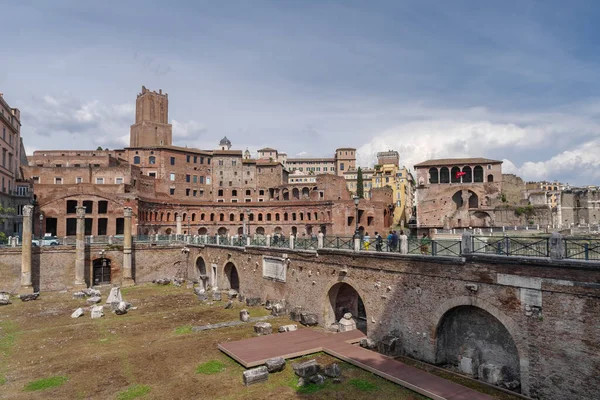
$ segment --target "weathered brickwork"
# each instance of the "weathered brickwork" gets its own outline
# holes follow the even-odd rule
[[[321,325],[328,327],[339,313],[340,284],[347,284],[356,296],[346,304],[363,304],[367,335],[378,341],[391,333],[398,337],[398,353],[457,369],[479,375],[502,371],[512,388],[538,399],[595,399],[600,391],[597,373],[600,363],[600,324],[596,321],[600,310],[600,267],[594,264],[572,261],[556,261],[485,256],[466,259],[401,255],[385,253],[366,254],[324,249],[314,252],[250,247],[245,249],[211,246],[199,247],[189,246],[189,253],[181,251],[182,246],[160,247],[138,245],[134,252],[134,278],[138,284],[159,278],[178,276],[189,279],[198,279],[201,273],[211,275],[211,284],[223,290],[236,286],[243,296],[265,299],[286,299],[289,309],[296,306],[319,315]],[[66,246],[34,252],[33,262],[34,284],[44,290],[66,290],[73,282],[74,250]],[[8,248],[0,257],[0,289],[14,292],[19,284],[20,252]],[[286,282],[263,278],[264,256],[285,260]],[[119,249],[106,249],[103,257],[111,259],[112,283],[118,284],[121,278],[122,255]],[[86,266],[90,272],[101,248],[93,246],[86,255]]]

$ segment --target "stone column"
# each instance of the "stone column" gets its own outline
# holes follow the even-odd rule
[[[135,284],[133,279],[132,268],[132,209],[129,207],[124,207],[124,230],[123,253],[123,265],[122,286],[131,286]]]
[[[318,248],[320,249],[324,247],[324,234],[321,232],[319,232],[317,236],[318,236]]]
[[[22,253],[21,276],[21,283],[20,294],[24,294],[33,293],[31,266],[32,252],[32,227],[33,205],[25,205],[23,208],[23,220],[22,243]]]
[[[74,285],[76,289],[85,288],[87,287],[85,280],[85,216],[86,208],[82,206],[78,206],[76,209],[76,249],[75,272],[75,278]]]
[[[178,215],[176,219],[176,235],[181,235],[182,233],[182,216],[180,215]]]

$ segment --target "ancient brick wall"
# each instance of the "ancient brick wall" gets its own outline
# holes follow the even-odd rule
[[[318,315],[322,326],[331,326],[340,305],[336,297],[342,283],[357,293],[354,303],[364,304],[364,320],[369,337],[380,340],[391,334],[398,338],[397,353],[433,363],[439,363],[485,379],[494,379],[495,374],[504,378],[500,382],[535,398],[546,399],[595,399],[600,391],[597,371],[600,366],[600,327],[596,320],[600,310],[600,265],[570,260],[556,261],[494,256],[472,256],[467,259],[403,255],[384,253],[357,254],[351,251],[321,249],[319,253],[281,249],[189,246],[190,253],[182,252],[182,245],[158,247],[140,244],[134,251],[134,276],[137,284],[165,277],[198,278],[201,263],[211,273],[215,267],[214,285],[227,290],[232,284],[231,271],[234,267],[239,279],[239,291],[244,296],[265,299],[285,299],[289,308],[299,306]],[[74,278],[74,248],[58,247],[34,251],[33,264],[34,283],[44,290],[68,289]],[[18,249],[3,249],[0,258],[0,290],[16,291],[19,285],[20,255]],[[263,277],[263,257],[280,259],[287,275],[284,283]],[[122,258],[120,249],[105,249],[104,257],[111,259],[113,284],[120,282]],[[89,271],[103,247],[93,246],[87,251],[86,262]]]

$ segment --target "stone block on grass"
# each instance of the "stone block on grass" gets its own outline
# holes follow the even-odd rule
[[[254,384],[266,381],[268,380],[269,372],[266,366],[261,366],[256,368],[250,369],[243,372],[243,379],[244,385],[248,386]]]
[[[272,333],[272,327],[270,323],[264,322],[259,322],[254,325],[254,332],[260,335],[268,335]]]
[[[309,378],[319,373],[320,371],[320,366],[315,359],[313,359],[300,363],[296,363],[292,365],[296,375],[302,378]]]
[[[283,371],[285,368],[286,362],[284,358],[282,357],[275,357],[277,358],[268,359],[265,363],[265,365],[270,373]]]

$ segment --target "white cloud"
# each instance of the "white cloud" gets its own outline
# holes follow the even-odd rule
[[[374,165],[377,151],[396,150],[400,153],[401,164],[412,169],[415,164],[429,159],[442,158],[485,157],[503,160],[503,172],[514,173],[526,180],[536,180],[571,179],[571,184],[595,184],[600,177],[600,160],[597,156],[600,152],[600,123],[591,116],[581,115],[574,109],[572,113],[554,114],[523,114],[517,117],[508,115],[477,112],[477,117],[470,120],[463,114],[457,119],[436,118],[404,123],[377,134],[368,142],[358,149],[358,161],[360,165]],[[487,121],[478,118],[486,115]]]

